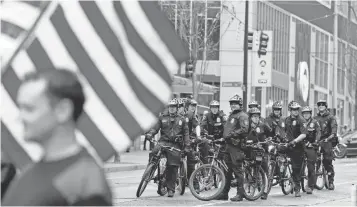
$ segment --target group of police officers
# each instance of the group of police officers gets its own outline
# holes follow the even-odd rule
[[[305,155],[307,157],[308,177],[307,194],[312,194],[316,180],[315,164],[317,159],[317,147],[321,146],[323,154],[323,164],[328,174],[329,190],[334,190],[334,170],[333,165],[332,140],[336,137],[337,129],[337,123],[334,116],[327,110],[327,101],[323,100],[317,101],[318,111],[317,116],[312,117],[312,110],[309,106],[301,107],[297,101],[291,101],[288,105],[290,115],[285,118],[281,117],[283,107],[278,100],[272,106],[273,111],[266,119],[262,118],[258,103],[254,101],[249,103],[249,109],[247,113],[243,110],[243,100],[237,93],[229,100],[231,111],[228,117],[221,109],[219,102],[215,100],[211,101],[209,112],[205,112],[200,121],[196,109],[198,103],[194,100],[174,99],[168,102],[168,110],[160,114],[158,123],[146,134],[145,139],[150,140],[161,130],[159,143],[184,150],[187,156],[187,176],[190,177],[196,166],[191,143],[202,142],[200,149],[203,163],[208,163],[207,157],[209,150],[209,145],[201,135],[209,135],[215,139],[225,138],[225,146],[223,156],[229,170],[225,173],[226,179],[225,189],[217,200],[228,200],[228,195],[231,185],[233,174],[237,182],[237,194],[230,201],[243,201],[243,163],[245,156],[245,150],[244,145],[247,140],[258,141],[262,142],[268,138],[276,142],[286,142],[288,147],[286,151],[292,162],[292,173],[295,197],[300,197],[301,166]],[[167,160],[166,183],[168,191],[168,197],[173,197],[175,193],[175,186],[181,155],[176,151],[166,151]],[[265,172],[268,173],[268,164],[266,158],[262,166]],[[161,149],[157,144],[149,155],[151,156]],[[264,192],[261,199],[267,199],[268,194]],[[299,112],[301,108],[301,116]]]

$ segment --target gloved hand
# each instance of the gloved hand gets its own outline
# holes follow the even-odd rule
[[[290,147],[291,147],[295,146],[297,142],[294,140],[293,140],[289,142],[288,145]]]

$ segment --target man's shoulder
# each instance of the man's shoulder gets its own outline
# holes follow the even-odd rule
[[[99,195],[109,202],[111,203],[112,195],[108,184],[106,180],[103,168],[98,164],[92,156],[87,153],[82,153],[82,155],[74,162],[69,165],[58,174],[56,176],[53,181],[55,187],[66,199],[69,203],[73,203],[77,202],[82,199],[89,198],[93,196]]]

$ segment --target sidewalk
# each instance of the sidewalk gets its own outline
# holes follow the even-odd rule
[[[121,161],[120,163],[113,163],[114,158],[112,158],[105,163],[104,165],[104,169],[106,173],[113,172],[125,171],[129,171],[145,169],[147,165],[149,157],[149,152],[151,151],[143,151],[139,150],[137,151],[131,151],[128,153],[124,152],[120,155]]]

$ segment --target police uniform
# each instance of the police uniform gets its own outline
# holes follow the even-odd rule
[[[164,113],[159,117],[159,121],[154,127],[148,134],[152,137],[157,134],[161,128],[161,136],[158,142],[164,145],[174,147],[180,149],[188,148],[190,144],[189,137],[188,124],[185,118],[177,114],[171,115],[171,117],[168,113]],[[177,179],[177,174],[181,156],[179,152],[175,151],[170,151],[166,150],[165,152],[167,157],[166,182],[168,190],[175,191],[175,183]],[[150,157],[156,154],[160,148],[157,144],[154,148],[150,154]]]
[[[231,113],[227,119],[225,126],[224,124],[224,129],[223,136],[226,140],[225,153],[226,151],[225,161],[228,166],[228,172],[226,172],[226,180],[225,189],[223,190],[221,198],[227,198],[230,189],[230,185],[232,178],[232,170],[234,173],[238,183],[237,190],[237,195],[242,196],[244,191],[243,186],[244,177],[243,176],[243,165],[244,153],[241,146],[242,142],[244,142],[246,137],[248,133],[249,123],[248,115],[241,110],[236,110]]]
[[[313,118],[318,121],[321,128],[321,140],[327,139],[330,136],[336,136],[337,132],[337,123],[335,117],[331,115],[327,110],[323,115],[319,113]],[[323,142],[322,141],[321,146],[323,150],[323,164],[325,168],[328,173],[328,178],[330,183],[333,183],[334,179],[334,168],[332,163],[333,157],[333,150],[332,141],[327,141],[329,142]]]
[[[277,138],[273,141],[279,142],[284,141],[282,140],[286,137],[285,128],[285,119],[282,117],[276,117],[274,113],[271,113],[265,120],[272,130],[269,134],[268,136],[275,138]]]
[[[294,189],[295,193],[296,192],[300,191],[301,187],[300,183],[301,181],[301,177],[300,172],[304,156],[304,146],[303,142],[298,142],[295,147],[288,151],[288,155],[290,156],[292,163],[292,176],[295,184]],[[285,119],[285,129],[287,137],[287,141],[290,142],[292,141],[300,135],[303,134],[307,134],[306,128],[304,126],[305,120],[300,116],[295,117],[289,116]]]
[[[249,124],[249,133],[247,139],[247,140],[251,140],[255,143],[260,142],[264,142],[271,132],[272,130],[268,124],[261,121],[256,125],[254,126],[252,121],[250,119]],[[268,175],[268,159],[267,146],[262,146],[265,148],[266,152],[262,163],[262,167],[265,173]],[[265,200],[267,196],[267,194],[266,193],[264,196]],[[251,153],[249,152],[248,152],[246,153]]]
[[[305,143],[305,151],[307,159],[308,177],[308,187],[313,191],[314,187],[316,179],[316,175],[315,166],[317,158],[317,153],[315,147],[311,144],[315,143],[320,140],[321,130],[318,121],[312,118],[311,118],[303,124],[306,127],[307,131],[306,137],[304,141]]]
[[[206,131],[209,135],[213,135],[215,139],[219,139],[223,137],[223,131],[225,123],[226,123],[227,117],[224,113],[223,111],[218,112],[220,113],[214,114],[212,112],[206,113],[208,114],[203,115],[201,125],[202,131]]]
[[[197,136],[195,130],[198,125],[199,127],[199,123],[197,114],[193,113],[190,111],[188,111],[185,115],[186,122],[188,123],[188,128],[189,134],[191,137],[190,139]],[[195,166],[196,162],[194,154],[192,150],[191,151],[190,153],[187,153],[187,176],[189,179],[191,175],[195,169]],[[207,149],[208,145],[206,142],[206,147],[204,143],[202,144],[201,145],[201,150],[200,148],[202,155],[205,159],[202,160],[203,163],[208,163],[208,151]],[[202,148],[205,150],[202,150]],[[206,150],[206,154],[205,152]]]

